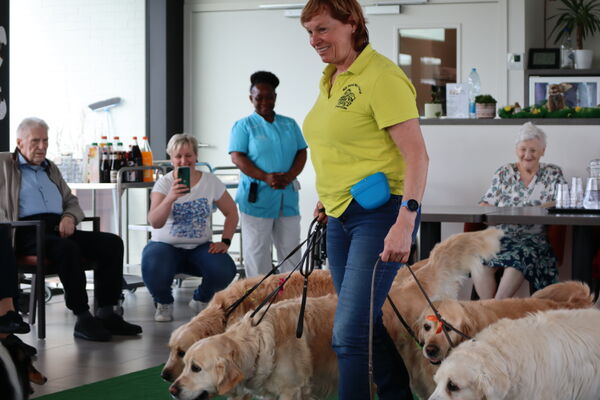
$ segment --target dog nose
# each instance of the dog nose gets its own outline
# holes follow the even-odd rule
[[[427,356],[432,357],[436,356],[438,354],[439,350],[439,349],[437,346],[430,344],[425,347],[425,351],[427,355]]]
[[[164,369],[161,373],[161,377],[166,381],[171,382],[173,381],[172,374],[168,371],[164,371]]]
[[[174,397],[178,397],[181,391],[181,388],[178,386],[180,385],[172,384],[169,389],[170,394]]]

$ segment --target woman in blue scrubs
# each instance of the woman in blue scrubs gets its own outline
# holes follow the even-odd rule
[[[307,155],[306,150],[307,146],[297,123],[291,118],[275,113],[276,90],[280,80],[271,72],[259,71],[252,74],[249,98],[254,107],[255,112],[235,123],[231,132],[229,150],[233,163],[241,170],[240,183],[236,196],[240,212],[245,271],[248,277],[266,273],[272,269],[271,248],[275,246],[279,263],[298,245],[300,238],[299,185],[296,178],[304,167]],[[280,272],[290,271],[300,260],[300,254],[296,253],[280,267]]]

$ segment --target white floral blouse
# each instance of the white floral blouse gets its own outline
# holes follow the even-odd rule
[[[560,183],[566,183],[561,168],[553,164],[540,163],[540,168],[527,187],[520,179],[520,174],[516,163],[511,163],[502,166],[496,171],[492,179],[491,186],[481,199],[481,201],[497,207],[507,207],[540,206],[555,199],[556,184]],[[532,233],[543,233],[543,226],[539,225],[502,225],[502,229],[507,233],[519,233],[523,232]]]

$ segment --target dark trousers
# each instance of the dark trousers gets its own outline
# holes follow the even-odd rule
[[[85,262],[93,261],[94,269],[94,292],[99,307],[117,305],[121,294],[124,249],[122,239],[114,234],[102,232],[76,231],[69,238],[61,238],[58,231],[60,216],[55,214],[42,214],[23,218],[28,220],[41,219],[46,222],[45,248],[48,261],[47,274],[57,273],[64,288],[66,306],[76,314],[89,310],[88,299],[86,289]],[[16,246],[18,254],[34,255],[36,247],[35,229],[19,229],[16,236]]]
[[[17,274],[15,257],[11,242],[10,225],[0,224],[0,299],[11,297],[15,297],[17,294],[18,283],[17,285]]]

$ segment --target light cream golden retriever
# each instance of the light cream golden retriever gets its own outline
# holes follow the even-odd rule
[[[198,340],[224,332],[228,325],[237,321],[250,310],[254,310],[266,296],[273,292],[288,274],[284,273],[270,276],[227,317],[226,312],[227,307],[232,304],[263,278],[262,276],[243,279],[235,282],[222,291],[217,292],[207,307],[191,320],[173,331],[168,344],[170,350],[169,357],[161,374],[164,379],[171,382],[177,378],[183,369],[183,358],[187,350]],[[335,293],[330,273],[324,270],[314,270],[309,279],[308,296],[315,297]],[[295,272],[276,297],[276,302],[301,296],[304,278],[299,272]]]
[[[417,277],[432,300],[449,299],[457,299],[461,285],[469,273],[477,268],[487,268],[482,265],[482,260],[491,258],[500,250],[500,239],[504,233],[500,230],[492,228],[481,231],[455,234],[439,244],[432,250],[430,257],[415,273]],[[421,398],[426,398],[431,392],[431,382],[435,369],[423,356],[418,345],[408,334],[394,313],[389,303],[385,302],[383,309],[383,317],[384,323],[404,361],[410,375],[411,389]],[[403,317],[411,327],[414,327],[419,317],[427,305],[426,300],[412,277],[412,275],[402,280],[396,280],[392,286],[389,294]]]
[[[259,396],[271,396],[280,400],[324,399],[335,393],[337,386],[337,361],[331,345],[333,322],[337,299],[334,294],[318,298],[308,298],[304,318],[304,330],[301,339],[296,338],[296,329],[301,299],[287,300],[273,305],[262,321],[257,326],[258,315],[251,319],[250,312],[236,323],[227,328],[226,332],[200,340],[189,349],[184,358],[185,367],[182,373],[169,389],[174,397],[181,400],[191,400],[209,398],[214,395],[242,396],[248,394]]]
[[[487,300],[473,301],[442,300],[434,304],[441,316],[454,327],[470,337],[474,336],[481,330],[502,318],[516,319],[524,317],[529,313],[554,309],[569,309],[590,308],[593,304],[593,297],[590,293],[590,288],[584,283],[571,281],[551,285],[534,293],[531,298],[511,298],[499,300],[491,299]],[[439,365],[451,349],[440,324],[430,308],[426,308],[420,318],[416,330],[423,347],[423,354],[432,364]],[[451,330],[447,332],[455,346],[467,339]],[[433,391],[433,381],[431,381]]]
[[[518,320],[502,319],[483,330],[472,340],[461,343],[442,363],[434,377],[437,387],[429,400],[543,400],[551,399],[562,400],[598,400],[600,396],[600,311],[595,309],[555,310],[540,312]]]

